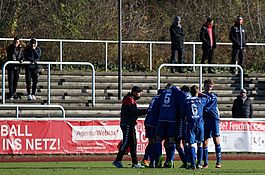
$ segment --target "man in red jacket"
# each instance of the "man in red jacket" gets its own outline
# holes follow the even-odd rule
[[[200,39],[202,42],[203,55],[202,56],[201,64],[204,64],[206,59],[208,59],[208,64],[212,64],[213,60],[214,49],[216,48],[216,40],[215,31],[215,27],[213,23],[213,19],[211,18],[207,18],[206,22],[201,28],[200,35]],[[210,66],[208,69],[208,73],[215,73],[213,69]],[[204,74],[206,71],[204,68],[203,70]]]
[[[120,126],[123,133],[123,138],[121,146],[119,147],[119,151],[115,160],[112,164],[116,167],[119,168],[123,168],[121,161],[128,147],[130,148],[130,152],[132,160],[132,167],[135,168],[143,168],[145,167],[138,163],[137,155],[136,150],[137,143],[136,136],[135,125],[137,124],[136,120],[137,120],[139,116],[144,115],[148,112],[145,110],[138,109],[136,101],[142,96],[142,94],[143,90],[139,87],[137,86],[133,86],[131,92],[130,92],[124,97],[122,101],[121,114]]]

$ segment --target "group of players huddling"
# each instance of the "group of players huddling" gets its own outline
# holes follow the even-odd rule
[[[175,149],[176,149],[183,164],[181,168],[195,169],[208,168],[208,143],[210,138],[213,137],[216,155],[216,168],[221,168],[221,150],[220,139],[219,124],[220,120],[219,111],[217,103],[217,96],[212,91],[214,83],[211,79],[204,80],[204,92],[199,92],[199,88],[195,85],[191,87],[185,86],[181,87],[181,89],[171,83],[167,84],[164,90],[159,90],[157,96],[153,97],[150,103],[145,121],[146,136],[149,142],[146,148],[146,153],[142,162],[149,157],[150,161],[149,166],[151,168],[158,168],[163,167],[170,168],[174,168],[174,161]],[[166,154],[166,159],[164,163],[162,163],[163,159],[162,152],[162,142],[164,139],[164,146]],[[197,155],[196,153],[195,144],[197,144]]]

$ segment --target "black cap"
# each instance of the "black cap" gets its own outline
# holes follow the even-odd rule
[[[211,22],[214,20],[210,17],[209,17],[205,20],[210,23]]]
[[[19,35],[18,37],[17,35],[15,38],[14,36],[14,41],[16,41],[20,39]]]
[[[30,41],[31,44],[36,44],[37,42],[38,41],[34,38],[33,37]]]
[[[237,19],[238,20],[242,20],[243,18],[241,16],[237,16],[236,20]]]
[[[240,92],[243,93],[247,93],[246,89],[243,88],[243,90],[242,88]]]
[[[133,86],[131,91],[134,92],[142,92],[143,91],[140,87],[136,86]]]
[[[180,16],[176,16],[175,19],[175,21],[181,21],[181,20]]]

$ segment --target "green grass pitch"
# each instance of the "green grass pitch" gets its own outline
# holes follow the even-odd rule
[[[218,169],[214,168],[215,162],[211,161],[208,169],[194,170],[196,171],[184,169],[177,168],[181,165],[179,161],[175,162],[175,168],[169,169],[164,168],[156,169],[145,168],[143,169],[135,169],[130,167],[130,162],[126,161],[122,162],[125,168],[119,169],[112,166],[111,162],[107,161],[71,162],[26,162],[20,163],[16,162],[8,163],[0,162],[0,175],[175,175],[196,174],[200,175],[209,174],[221,174],[219,175],[227,174],[231,175],[236,174],[244,175],[265,174],[265,160],[224,160],[222,163],[222,168]]]

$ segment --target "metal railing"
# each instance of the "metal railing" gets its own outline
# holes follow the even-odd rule
[[[31,108],[29,109],[36,108],[60,108],[62,112],[62,118],[65,118],[65,109],[60,105],[31,105],[33,104],[29,105],[31,104],[26,105],[22,104],[17,104],[13,105],[9,104],[3,104],[5,105],[0,105],[0,108],[16,108],[16,118],[19,118],[19,108]]]
[[[118,41],[110,40],[74,40],[56,39],[37,39],[38,41],[43,42],[59,42],[60,53],[59,56],[59,62],[62,63],[63,61],[63,43],[71,43],[69,42],[78,43],[101,43],[105,45],[105,69],[107,72],[108,68],[108,45],[111,44],[118,44]],[[169,45],[172,43],[168,41],[122,41],[122,44],[148,44],[149,46],[149,66],[150,72],[153,68],[152,69],[153,66],[152,64],[153,60],[153,45],[165,45],[163,44]],[[192,64],[195,64],[196,62],[196,45],[200,45],[203,43],[199,42],[184,42],[184,45],[192,45]],[[247,46],[265,46],[265,43],[247,43]],[[0,41],[11,41],[14,39],[12,38],[0,38]],[[217,42],[217,45],[226,45],[228,46],[233,44],[231,43],[225,43]],[[28,41],[31,39],[22,39],[20,40]],[[60,64],[60,70],[62,70],[62,64]]]
[[[244,85],[243,84],[243,70],[241,66],[239,65],[220,64],[161,64],[158,70],[157,75],[157,89],[160,89],[161,71],[162,68],[165,67],[199,67],[199,88],[201,92],[202,90],[202,83],[203,85],[202,78],[202,73],[203,75],[202,68],[205,67],[234,67],[239,69],[240,71],[240,89],[243,89]]]
[[[59,64],[68,65],[87,65],[91,67],[92,69],[92,105],[94,108],[95,104],[95,69],[93,65],[93,64],[86,62],[44,62],[40,61],[36,63],[40,65],[48,65],[48,70],[47,75],[48,73],[47,84],[47,104],[50,105],[51,87],[50,78],[51,74],[50,76],[51,65],[61,65]],[[9,64],[20,64],[19,61],[9,61],[5,63],[2,68],[2,104],[5,104],[5,74],[6,66]],[[20,63],[23,64],[32,64],[28,61],[24,61],[26,62]]]

